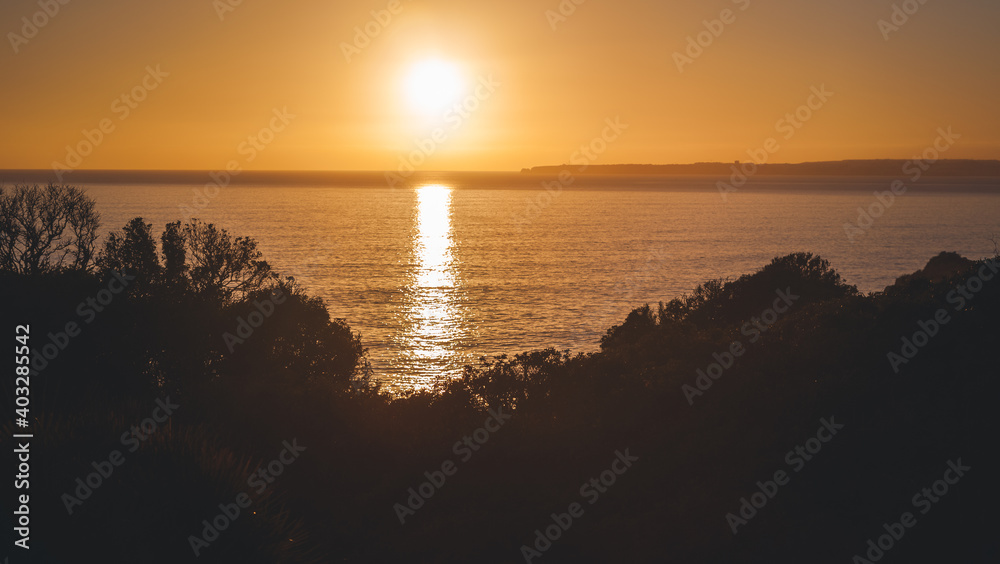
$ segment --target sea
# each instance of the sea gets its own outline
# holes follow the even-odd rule
[[[477,363],[481,357],[549,348],[579,352],[597,351],[606,329],[622,322],[632,309],[684,296],[705,280],[732,279],[761,268],[773,258],[797,251],[821,255],[851,284],[864,292],[879,292],[901,275],[917,270],[940,251],[953,251],[974,259],[993,255],[1000,232],[1000,178],[759,177],[732,191],[719,191],[720,177],[583,176],[558,178],[519,173],[420,173],[393,184],[382,173],[350,173],[284,180],[279,176],[227,180],[223,173],[208,173],[183,180],[150,178],[78,183],[96,200],[104,234],[139,216],[152,225],[157,238],[166,222],[196,218],[217,224],[236,236],[252,236],[272,267],[323,300],[332,317],[343,319],[360,335],[375,375],[389,392],[404,393],[460,376],[465,365]]]

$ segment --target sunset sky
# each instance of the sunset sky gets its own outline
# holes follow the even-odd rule
[[[429,170],[506,170],[568,162],[579,146],[602,134],[608,118],[629,125],[594,163],[676,163],[748,159],[746,151],[775,136],[781,145],[772,162],[870,158],[910,158],[934,141],[937,128],[950,126],[962,136],[948,158],[999,158],[1000,116],[995,100],[1000,87],[1000,4],[994,0],[929,0],[922,5],[894,0],[684,0],[563,1],[564,19],[558,18],[560,0],[487,2],[440,0],[334,2],[315,0],[268,1],[182,0],[167,2],[41,0],[59,6],[55,16],[42,15],[38,1],[8,0],[0,4],[3,129],[0,168],[48,168],[67,159],[67,145],[78,146],[104,120],[109,130],[78,166],[83,169],[219,169],[234,158],[251,170],[391,170],[421,145],[431,154],[418,168]],[[834,93],[798,129],[778,131],[777,122],[809,100],[812,86]],[[724,10],[732,11],[719,34],[680,70],[675,57]],[[894,3],[920,8],[895,30],[880,29],[879,20],[891,21]],[[282,130],[263,133],[254,152],[241,143],[273,124]],[[120,97],[136,88],[146,98],[130,107]],[[464,101],[476,109],[459,114],[447,107]],[[43,23],[34,35],[21,18]],[[147,67],[163,71],[159,78],[147,77]],[[356,38],[366,26],[378,36]],[[283,109],[295,116],[272,120]]]

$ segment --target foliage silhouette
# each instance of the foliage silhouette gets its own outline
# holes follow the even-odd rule
[[[1000,335],[1000,283],[984,280],[973,298],[957,309],[948,297],[996,262],[938,259],[880,292],[862,295],[821,258],[807,253],[789,254],[732,281],[706,281],[689,296],[638,307],[602,338],[599,351],[581,355],[552,349],[486,358],[432,391],[394,398],[380,392],[359,338],[318,299],[269,269],[253,243],[201,222],[167,224],[157,253],[152,227],[138,218],[108,237],[96,271],[40,268],[38,272],[0,271],[0,287],[18,299],[9,308],[13,319],[30,320],[36,348],[75,319],[82,332],[36,373],[32,399],[40,435],[60,464],[44,464],[31,489],[44,492],[44,531],[61,542],[47,545],[52,561],[87,561],[93,554],[133,562],[513,562],[551,515],[580,500],[579,485],[607,468],[615,450],[628,448],[640,460],[552,545],[543,562],[846,562],[911,505],[912,495],[939,478],[948,460],[959,458],[974,468],[891,552],[898,562],[992,562],[995,458],[996,343]],[[218,506],[247,488],[247,474],[274,457],[280,441],[293,438],[308,448],[301,460],[276,479],[258,505],[197,560],[185,543]],[[120,434],[149,414],[155,400],[167,395],[181,407],[74,516],[65,515],[58,496],[118,444]],[[756,486],[783,468],[792,479],[734,536],[725,519]],[[789,469],[785,454],[814,435],[820,419],[833,417],[846,428],[799,472]],[[447,459],[459,469],[401,526],[393,508]],[[886,357],[944,307],[952,318],[896,374]],[[119,269],[144,275],[87,322],[74,314],[80,301],[99,293]],[[681,389],[738,339],[746,348],[691,406]],[[801,297],[752,342],[740,329],[787,289]],[[512,417],[464,461],[452,446],[476,431],[498,408]],[[275,302],[272,314],[231,350],[224,339],[267,300]]]
[[[75,187],[50,184],[44,188],[37,186],[17,185],[11,190],[0,189],[0,270],[33,275],[65,269],[86,271],[93,258],[100,215],[95,210],[94,201],[86,197],[83,191]]]

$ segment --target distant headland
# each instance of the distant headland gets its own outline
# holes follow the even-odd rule
[[[689,164],[618,164],[582,166],[575,164],[567,164],[552,166],[539,166],[521,169],[521,173],[553,175],[567,169],[575,174],[600,175],[628,175],[673,176],[701,175],[726,176],[732,173],[734,165],[740,168],[757,166],[754,176],[899,176],[906,173],[906,169],[919,167],[928,176],[955,177],[1000,177],[1000,160],[982,160],[944,159],[936,161],[881,159],[877,160],[850,160],[792,163],[769,163],[757,165],[751,161],[741,162],[701,162]]]

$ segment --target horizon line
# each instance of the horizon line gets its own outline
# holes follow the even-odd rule
[[[166,168],[81,168],[63,172],[68,175],[74,172],[105,173],[125,172],[150,173],[206,173],[215,172],[224,169]],[[587,165],[587,168],[692,166],[701,165],[728,165],[755,162],[751,161],[732,160],[734,161],[699,161],[683,163],[648,163],[628,162]],[[242,169],[239,173],[389,173],[398,171],[386,169]],[[482,172],[487,173],[517,173],[538,168],[575,167],[572,163],[558,163],[527,166],[520,169],[431,169],[414,171],[413,174],[426,173]],[[873,158],[869,159],[842,159],[790,162],[776,162],[754,163],[758,166],[781,165],[796,165],[846,163],[907,162],[916,159],[912,158]],[[1000,162],[1000,158],[988,159],[964,158],[941,158],[934,162],[955,162],[988,163]],[[55,170],[51,168],[0,168],[0,173],[11,172],[49,173]]]

